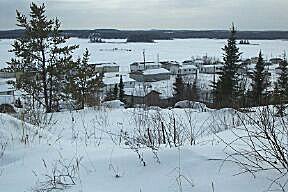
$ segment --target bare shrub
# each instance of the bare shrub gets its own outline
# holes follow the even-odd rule
[[[24,99],[24,107],[22,111],[21,111],[19,115],[19,119],[26,122],[36,126],[40,128],[46,128],[46,129],[51,125],[55,124],[56,122],[53,121],[53,113],[46,113],[44,108],[42,107],[40,103],[32,100],[29,96],[25,96]]]
[[[226,160],[234,162],[241,167],[243,171],[238,174],[250,172],[255,177],[257,172],[270,171],[276,174],[271,178],[271,185],[269,186],[269,190],[277,186],[277,190],[283,191],[287,190],[288,178],[287,180],[288,172],[288,119],[284,117],[280,118],[275,116],[275,112],[269,107],[264,107],[252,114],[246,114],[246,118],[242,118],[242,125],[233,131],[236,139],[229,143],[222,138],[220,138],[232,152],[228,153]]]
[[[0,141],[0,159],[3,158],[6,148],[8,144],[8,142],[6,142]]]
[[[47,165],[47,161],[43,160],[43,165],[45,168],[46,172],[43,179],[37,181],[36,185],[32,190],[32,191],[37,192],[46,192],[64,190],[71,187],[76,184],[76,183],[79,178],[79,170],[80,162],[82,158],[74,158],[70,160],[66,160],[62,159],[53,162],[51,166]],[[33,173],[37,176],[35,172]]]

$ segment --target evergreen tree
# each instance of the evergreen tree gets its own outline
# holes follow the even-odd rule
[[[180,101],[184,99],[184,94],[185,90],[184,90],[185,88],[182,77],[180,77],[182,76],[178,74],[175,79],[175,82],[173,84],[174,94],[173,94],[176,101],[176,102]]]
[[[119,93],[118,84],[115,84],[113,91],[113,100],[114,100],[118,99]]]
[[[85,104],[89,104],[88,100],[96,100],[96,95],[102,86],[101,87],[102,82],[102,78],[101,74],[97,73],[95,74],[93,70],[91,70],[88,63],[90,55],[88,49],[86,49],[81,60],[78,61],[78,65],[76,66],[75,70],[72,70],[72,74],[69,75],[73,78],[74,78],[75,86],[75,92],[74,97],[80,104],[80,108],[84,108]]]
[[[191,100],[194,101],[199,101],[200,97],[200,90],[198,89],[197,82],[197,78],[196,78],[193,83],[191,89]]]
[[[239,95],[239,78],[238,71],[240,66],[237,63],[239,60],[241,53],[239,53],[239,49],[236,45],[236,30],[234,26],[234,24],[233,23],[230,32],[230,36],[227,42],[227,43],[222,50],[224,51],[223,59],[224,61],[224,67],[222,71],[221,71],[219,75],[220,75],[218,82],[212,84],[213,89],[214,104],[218,105],[220,107],[230,107],[235,106],[235,102],[237,101]]]
[[[187,83],[189,84],[184,85],[184,94],[183,92],[184,96],[183,99],[186,100],[192,100],[192,87],[191,83]]]
[[[10,52],[15,53],[15,58],[12,58],[8,63],[11,69],[16,72],[21,72],[23,79],[19,82],[17,82],[17,88],[22,90],[32,96],[34,104],[34,100],[43,105],[47,112],[57,110],[58,103],[61,98],[62,86],[62,77],[65,72],[65,66],[72,62],[72,52],[79,46],[70,46],[64,45],[67,39],[67,38],[60,34],[60,23],[58,19],[48,19],[45,14],[47,12],[44,4],[39,6],[33,3],[30,6],[30,13],[29,18],[22,14],[17,10],[16,12],[17,26],[24,29],[24,34],[13,43]]]
[[[105,101],[110,101],[115,100],[115,94],[114,90],[115,92],[114,88],[118,86],[116,84],[112,90],[112,88],[108,91],[107,91],[105,99]]]
[[[284,114],[285,108],[284,104],[288,101],[288,63],[286,57],[285,55],[283,61],[281,61],[278,68],[280,72],[279,71],[279,76],[276,83],[275,84],[275,95],[274,97],[277,103],[276,107],[278,110],[278,114],[281,116],[285,115]]]
[[[256,105],[259,105],[264,104],[264,99],[266,95],[267,97],[267,93],[265,93],[265,92],[269,86],[270,85],[268,72],[265,69],[265,64],[262,55],[261,51],[260,50],[258,60],[256,64],[256,67],[252,75],[251,76],[252,83],[251,84],[252,88],[251,95],[253,97],[251,97]]]
[[[105,101],[110,101],[115,100],[118,93],[118,85],[116,84],[113,89],[111,88],[106,94]],[[116,95],[115,92],[115,87],[116,89]]]
[[[124,85],[122,75],[120,76],[119,89],[119,100],[123,102],[125,102],[124,95],[125,94],[124,89]]]

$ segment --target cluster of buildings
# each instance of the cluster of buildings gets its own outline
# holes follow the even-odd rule
[[[135,62],[130,65],[130,71],[127,73],[120,72],[120,66],[115,63],[92,63],[88,66],[96,73],[102,73],[104,86],[103,89],[104,94],[114,88],[116,84],[119,84],[121,76],[124,84],[125,93],[128,101],[135,102],[139,104],[149,102],[152,106],[157,100],[157,103],[163,103],[164,107],[169,102],[169,98],[173,97],[172,88],[175,76],[178,75],[191,77],[205,76],[214,76],[222,70],[224,66],[221,62],[215,59],[204,56],[204,57],[183,61],[182,63],[175,61],[142,62]],[[15,100],[15,89],[11,83],[12,80],[17,81],[19,74],[4,71],[0,73],[0,104],[7,103],[13,103]],[[238,65],[243,65],[241,73],[250,74],[254,71],[258,58],[252,58],[240,61]],[[277,73],[277,68],[282,60],[281,58],[274,58],[265,61],[265,66],[269,73]],[[163,84],[162,87],[158,85]]]

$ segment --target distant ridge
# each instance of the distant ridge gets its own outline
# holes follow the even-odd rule
[[[155,40],[160,40],[180,38],[180,39],[195,38],[223,39],[227,39],[228,35],[229,35],[229,31],[225,30],[198,30],[200,31],[194,30],[159,30],[155,29],[151,30],[128,30],[106,29],[97,29],[93,30],[63,30],[63,34],[67,35],[71,37],[85,38],[89,38],[90,33],[100,33],[103,39],[126,39],[131,36],[140,35],[138,34],[147,35]],[[288,31],[238,31],[237,35],[238,39],[261,40],[272,40],[279,39],[288,40]],[[14,39],[19,37],[23,34],[23,30],[7,30],[5,31],[0,31],[0,39]]]

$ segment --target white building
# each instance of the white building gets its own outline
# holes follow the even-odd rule
[[[180,62],[174,61],[161,61],[163,62],[159,62],[161,63],[161,67],[165,69],[170,71],[170,73],[174,75],[178,74],[179,67],[182,66],[178,63]]]
[[[184,75],[193,74],[197,74],[198,68],[194,65],[183,65],[179,67],[177,74]]]

